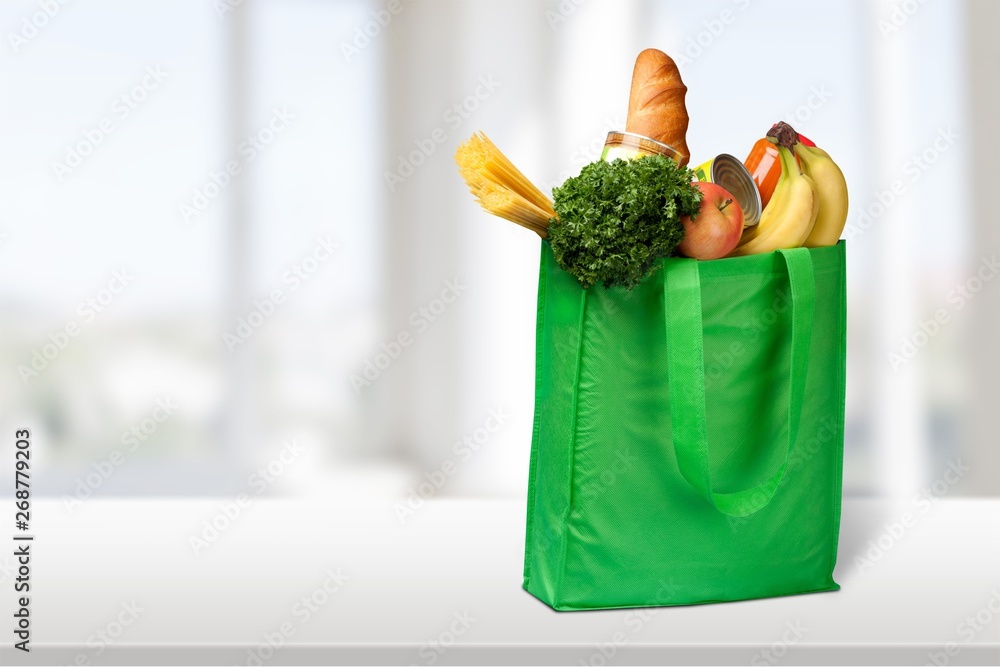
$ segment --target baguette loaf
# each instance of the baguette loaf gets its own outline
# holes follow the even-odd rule
[[[668,145],[677,150],[681,155],[680,165],[684,166],[688,163],[690,155],[686,142],[686,135],[689,119],[685,105],[686,86],[682,82],[676,63],[666,54],[656,49],[646,49],[637,56],[633,74],[626,127],[626,131],[646,136]]]

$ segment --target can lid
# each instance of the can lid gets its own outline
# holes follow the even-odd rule
[[[636,149],[640,152],[649,155],[659,154],[671,158],[680,163],[682,155],[678,150],[666,144],[640,134],[621,131],[610,131],[606,140],[605,147],[627,146]]]
[[[760,220],[762,209],[762,203],[758,187],[743,162],[731,155],[723,153],[718,155],[713,161],[711,171],[711,181],[726,189],[736,199],[744,213],[744,227],[755,226]]]

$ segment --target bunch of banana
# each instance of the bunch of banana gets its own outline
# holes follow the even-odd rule
[[[809,248],[829,246],[837,243],[845,227],[848,211],[848,194],[846,180],[841,170],[825,151],[815,146],[807,146],[802,143],[796,143],[794,149],[801,162],[803,169],[814,181],[819,202],[819,212],[812,231],[802,245]]]
[[[826,152],[815,146],[802,143],[799,136],[788,123],[778,122],[768,133],[768,137],[778,145],[781,173],[771,198],[764,210],[758,224],[745,230],[737,247],[730,255],[735,256],[770,252],[779,249],[803,246],[813,248],[837,244],[845,226],[848,209],[847,185],[843,173]]]
[[[738,256],[769,252],[779,249],[800,247],[811,235],[817,219],[821,202],[813,179],[801,171],[791,150],[784,146],[778,146],[782,172],[771,198],[764,210],[758,224],[745,230],[737,247],[730,256]]]

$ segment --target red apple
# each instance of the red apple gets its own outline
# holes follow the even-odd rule
[[[731,194],[718,184],[697,181],[693,184],[700,188],[703,194],[700,210],[693,220],[687,215],[681,219],[685,229],[685,237],[678,248],[683,255],[702,260],[722,258],[730,254],[739,243],[743,230],[744,215],[742,209]]]

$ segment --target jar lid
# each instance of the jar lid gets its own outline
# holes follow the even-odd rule
[[[625,146],[637,149],[641,153],[649,155],[663,155],[671,158],[680,163],[682,155],[678,150],[666,144],[646,136],[630,132],[612,131],[608,133],[605,147]]]

